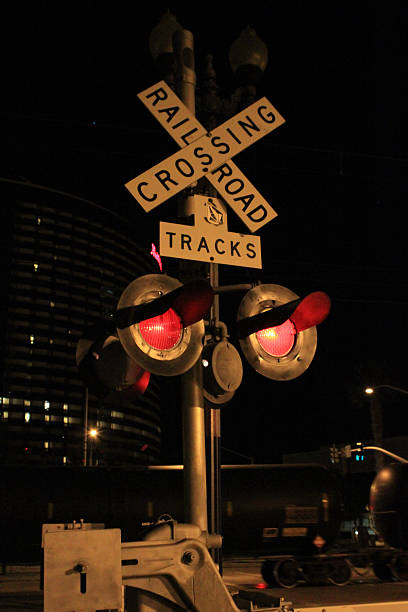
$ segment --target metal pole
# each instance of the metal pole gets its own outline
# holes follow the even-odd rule
[[[88,431],[88,387],[85,387],[84,396],[84,421],[83,444],[83,466],[87,468],[87,453]]]
[[[370,399],[370,403],[371,425],[374,442],[376,446],[383,447],[383,419],[382,406],[379,394],[374,393]],[[376,459],[376,471],[379,472],[385,465],[385,457],[381,454],[376,454],[375,461]]]
[[[206,470],[205,441],[205,421],[201,359],[186,373],[181,376],[182,410],[183,437],[184,487],[185,517],[186,522],[198,525],[202,531],[208,531],[207,507]],[[177,63],[177,73],[176,80],[177,92],[181,99],[193,114],[195,114],[195,91],[196,77],[194,69],[194,56],[193,37],[192,33],[186,30],[179,30],[174,34],[173,42]]]
[[[198,525],[202,531],[208,531],[207,510],[206,469],[205,444],[204,403],[202,388],[202,367],[200,359],[190,370],[181,376],[182,394],[183,446],[185,518],[186,522]]]
[[[210,484],[210,523],[211,533],[217,534],[221,534],[222,525],[221,524],[221,428],[220,409],[208,408],[209,414],[209,429],[208,436],[210,444],[209,470]],[[210,282],[215,292],[219,285],[219,273],[218,264],[210,263]],[[211,321],[212,325],[217,326],[219,319],[219,296],[216,292],[211,311]],[[218,564],[220,573],[222,574],[222,555],[220,549],[213,549],[210,551],[214,562]]]

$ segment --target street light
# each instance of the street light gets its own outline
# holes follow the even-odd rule
[[[408,391],[397,386],[385,384],[382,384],[365,388],[365,393],[370,396],[370,402],[371,424],[374,441],[378,447],[383,447],[383,414],[380,396],[376,391],[383,388],[390,389],[404,394],[408,394]],[[378,473],[384,466],[385,464],[384,456],[379,453],[376,456],[376,468]]]
[[[87,463],[89,467],[94,467],[94,452],[95,442],[98,436],[99,432],[97,428],[93,427],[91,427],[88,432],[88,436],[90,439],[89,455],[89,459]]]
[[[391,385],[385,384],[381,384],[373,387],[366,387],[364,392],[368,395],[372,395],[376,392],[375,391],[382,388],[386,388],[399,392],[403,394],[408,394],[408,390],[402,389],[402,388]]]

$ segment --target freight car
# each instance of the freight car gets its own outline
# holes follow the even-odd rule
[[[350,578],[350,551],[333,553],[332,549],[338,535],[342,517],[341,484],[337,476],[321,465],[290,465],[224,466],[222,470],[222,521],[223,551],[225,555],[255,556],[263,561],[263,575],[266,582],[277,581],[281,586],[294,587],[300,580],[315,581],[327,580],[336,584],[345,584]],[[42,523],[67,523],[82,519],[86,522],[104,523],[106,527],[120,527],[123,541],[132,541],[140,539],[144,525],[165,514],[184,523],[182,470],[174,466],[132,469],[106,468],[77,468],[65,466],[44,468],[4,468],[0,486],[1,556],[3,561],[18,560],[39,557]],[[383,566],[390,564],[387,556]]]

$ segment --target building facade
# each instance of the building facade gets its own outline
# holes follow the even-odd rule
[[[138,399],[118,397],[114,403],[109,403],[87,393],[78,373],[75,358],[77,344],[86,327],[100,320],[111,318],[123,289],[135,278],[144,274],[159,272],[157,263],[147,250],[141,248],[136,242],[137,232],[128,223],[111,212],[83,199],[53,190],[16,181],[2,180],[0,184],[3,238],[1,252],[3,298],[1,308],[1,322],[0,463],[4,465],[28,463],[59,465],[125,465],[158,463],[160,452],[160,414],[158,381],[153,377],[144,395]],[[97,438],[85,437],[85,408],[89,425],[97,429]]]

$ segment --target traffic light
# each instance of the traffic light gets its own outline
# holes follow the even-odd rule
[[[213,292],[209,283],[203,280],[192,281],[184,285],[178,280],[163,274],[149,274],[136,279],[125,289],[120,298],[114,320],[120,342],[129,357],[144,370],[158,375],[171,376],[182,374],[191,368],[199,358],[203,348],[204,328],[203,317],[212,304]]]
[[[356,445],[356,450],[354,456],[355,460],[359,462],[360,462],[364,461],[365,457],[364,452],[364,443],[362,442],[357,442]]]
[[[324,292],[314,292],[302,299],[290,290],[279,285],[266,284],[256,286],[246,293],[240,304],[237,319],[237,333],[242,350],[250,365],[261,374],[273,380],[290,380],[299,376],[308,368],[314,356],[317,343],[316,325],[322,322],[330,312],[330,298]]]
[[[332,445],[329,449],[330,453],[330,462],[334,464],[339,463],[340,457],[341,452],[340,449],[337,449],[336,445]]]
[[[103,320],[89,327],[78,342],[76,353],[76,361],[79,373],[81,378],[90,391],[99,397],[105,397],[111,393],[128,391],[137,394],[143,394],[149,384],[150,373],[141,368],[134,360],[129,357],[123,348],[116,333],[116,328],[108,321]]]

